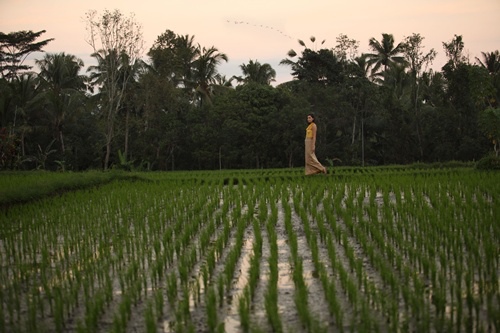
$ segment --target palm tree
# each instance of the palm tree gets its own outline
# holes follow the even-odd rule
[[[218,89],[222,86],[231,86],[230,82],[221,82],[225,80],[218,72],[217,68],[222,61],[228,61],[227,55],[218,51],[215,47],[206,48],[194,43],[194,36],[186,35],[177,35],[173,32],[169,30],[159,36],[148,54],[151,58],[154,70],[161,76],[165,77],[174,84],[174,86],[184,91],[187,96],[201,105],[203,102],[210,103],[215,92],[223,89]]]
[[[33,72],[13,77],[12,81],[8,82],[6,80],[2,80],[6,86],[2,87],[4,95],[3,95],[1,108],[2,110],[2,120],[0,123],[1,127],[7,128],[12,125],[8,135],[19,135],[21,147],[21,157],[24,157],[26,153],[25,146],[25,138],[28,133],[31,132],[36,123],[32,120],[37,91],[37,79]]]
[[[498,106],[500,101],[500,54],[498,50],[492,52],[482,52],[482,57],[483,55],[484,62],[477,58],[476,59],[482,67],[489,71],[493,84],[496,89],[496,95],[490,99],[490,105],[494,105]]]
[[[366,54],[362,54],[359,56],[354,58],[351,64],[356,71],[359,75],[360,76],[365,78],[369,78],[370,70],[370,65],[368,62],[368,55]]]
[[[92,97],[100,101],[99,106],[99,111],[104,120],[105,128],[105,140],[106,152],[104,160],[104,170],[108,170],[111,153],[111,145],[115,135],[115,120],[122,103],[123,98],[128,77],[123,75],[127,71],[123,69],[128,66],[129,57],[124,53],[119,54],[116,50],[100,50],[92,54],[92,57],[96,58],[98,64],[94,66],[89,66],[87,70],[90,74],[89,76],[91,87],[98,87],[98,93]]]
[[[131,88],[137,81],[139,73],[148,66],[139,58],[134,63],[130,63],[130,60],[127,54],[123,53],[119,56],[115,51],[107,54],[102,50],[93,55],[98,61],[98,65],[89,67],[91,84],[99,87],[99,92],[93,97],[110,103],[112,101],[113,112],[110,112],[111,108],[108,106],[106,114],[102,115],[106,117],[106,144],[107,150],[105,162],[105,168],[107,168],[111,151],[111,142],[115,136],[114,125],[116,118],[124,108],[125,114],[124,151],[123,156],[128,160],[129,136],[129,127],[130,107],[125,106],[125,99],[132,95]],[[116,67],[116,72],[112,77],[106,73],[110,67]],[[111,63],[117,63],[118,65],[109,66]],[[116,92],[117,89],[121,91],[118,95]],[[116,99],[111,97],[116,94]]]
[[[480,65],[484,68],[488,70],[488,72],[492,74],[496,74],[500,73],[500,54],[498,50],[497,50],[493,52],[481,52],[484,61],[482,61],[478,58],[476,56],[476,59]]]
[[[216,86],[224,88],[231,88],[232,86],[232,82],[234,78],[235,77],[228,78],[224,75],[217,75],[214,79]]]
[[[368,63],[368,58],[366,54],[363,54],[348,62],[348,68],[350,72],[349,78],[354,89],[353,89],[356,93],[353,105],[356,112],[354,112],[351,141],[351,145],[355,145],[356,131],[356,126],[358,122],[358,116],[359,114],[361,141],[361,156],[362,166],[365,166],[365,130],[364,128],[366,115],[369,111],[367,107],[368,96],[370,95],[370,89],[373,84],[369,80],[370,70],[370,66]]]
[[[42,60],[37,60],[36,63],[40,68],[39,78],[42,91],[39,97],[50,120],[52,128],[56,132],[55,138],[59,142],[62,154],[65,152],[65,148],[63,132],[63,128],[67,117],[72,115],[77,110],[83,106],[83,92],[85,88],[85,76],[78,74],[84,65],[82,60],[73,55],[68,55],[64,53],[54,54],[46,54]]]
[[[399,64],[391,66],[388,70],[383,72],[382,81],[390,93],[393,99],[398,101],[402,105],[406,105],[408,108],[411,104],[411,76],[407,73],[404,65]]]
[[[197,57],[192,64],[192,77],[191,81],[195,86],[195,91],[200,97],[200,106],[203,102],[212,103],[213,89],[216,84],[219,74],[217,70],[218,65],[223,61],[228,61],[227,55],[223,53],[219,53],[218,49],[214,47],[207,48],[198,46],[197,51]]]
[[[401,64],[405,63],[404,57],[399,55],[403,50],[403,43],[399,43],[398,45],[394,47],[394,38],[392,34],[382,33],[382,39],[379,43],[374,37],[369,40],[369,46],[374,53],[368,54],[368,64],[373,65],[372,73],[378,74],[377,73],[382,66],[384,72],[391,66],[395,64]]]
[[[189,84],[193,79],[193,73],[192,68],[193,64],[199,55],[199,45],[194,45],[194,36],[184,35],[186,36],[178,36],[175,40],[174,50],[175,54],[175,58],[178,62],[176,65],[178,71],[179,69],[179,77],[176,84],[183,83],[184,87],[190,86]]]
[[[261,64],[257,61],[250,60],[248,64],[239,65],[243,73],[244,77],[234,77],[238,82],[242,82],[247,83],[252,82],[260,84],[268,85],[275,80],[276,75],[276,71],[267,63]]]

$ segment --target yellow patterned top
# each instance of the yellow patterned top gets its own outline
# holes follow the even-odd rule
[[[310,123],[306,129],[306,139],[309,138],[313,139],[313,129],[314,123]]]

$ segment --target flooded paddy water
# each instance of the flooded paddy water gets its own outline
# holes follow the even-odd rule
[[[295,170],[215,173],[151,174],[152,182],[116,182],[93,189],[11,207],[0,215],[3,230],[0,239],[0,332],[373,332],[444,332],[499,332],[499,261],[500,227],[495,218],[499,216],[499,173],[481,173],[468,170],[387,171],[383,169],[356,174],[346,169],[333,175],[304,177]]]

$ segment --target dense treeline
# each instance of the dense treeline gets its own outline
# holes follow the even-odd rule
[[[416,33],[397,44],[391,34],[382,34],[381,40],[370,38],[369,45],[373,53],[357,55],[358,42],[340,34],[334,49],[311,47],[299,40],[301,50],[285,52],[282,65],[289,66],[294,80],[274,86],[275,70],[269,65],[253,61],[241,65],[242,75],[229,78],[219,75],[217,68],[228,56],[214,47],[205,47],[196,43],[193,36],[181,36],[167,29],[148,50],[146,58],[135,57],[123,48],[116,50],[94,42],[96,64],[84,72],[84,63],[72,54],[46,54],[35,62],[39,71],[30,71],[21,61],[27,54],[40,50],[51,40],[35,43],[43,32],[0,33],[0,62],[2,77],[0,81],[0,169],[45,169],[80,170],[111,167],[156,170],[293,167],[303,165],[303,146],[306,113],[316,113],[318,128],[318,157],[327,164],[370,165],[458,160],[465,161],[477,160],[495,150],[500,136],[500,56],[498,51],[484,53],[473,62],[464,55],[464,43],[459,35],[442,44],[449,61],[440,71],[429,70],[437,51],[424,51],[423,37]],[[116,10],[101,17],[88,16],[89,24],[111,19],[116,24],[130,23]],[[138,34],[132,43],[140,42]]]

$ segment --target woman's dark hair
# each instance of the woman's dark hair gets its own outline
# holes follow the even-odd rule
[[[306,116],[311,116],[313,120],[313,123],[315,121],[315,117],[313,113],[310,113]]]

